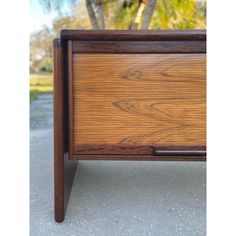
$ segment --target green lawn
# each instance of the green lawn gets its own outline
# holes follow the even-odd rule
[[[46,74],[41,75],[31,74],[30,77],[30,101],[37,99],[38,95],[38,94],[47,93],[52,93],[53,91],[53,83],[52,74]]]

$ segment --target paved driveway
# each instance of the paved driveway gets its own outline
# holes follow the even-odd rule
[[[79,162],[65,221],[60,224],[54,222],[53,215],[53,142],[52,95],[41,95],[38,100],[32,102],[30,111],[31,121],[31,154],[30,158],[31,168],[31,236],[64,236],[69,235],[102,236],[109,235],[113,236],[132,235],[179,236],[197,236],[206,235],[206,188],[205,184],[206,178],[206,163],[166,162],[152,162],[86,161]]]

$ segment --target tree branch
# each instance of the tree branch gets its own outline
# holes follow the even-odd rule
[[[98,29],[100,28],[95,14],[92,4],[91,0],[86,0],[86,5],[87,9],[91,24],[92,24],[93,29]]]
[[[142,27],[140,28],[144,29],[148,29],[153,13],[154,12],[157,0],[149,0],[146,8],[144,12],[144,16],[142,24]]]
[[[144,12],[145,7],[148,2],[148,0],[139,0],[139,3],[136,15],[131,29],[137,29],[140,24],[142,16],[143,10]]]
[[[100,29],[105,29],[105,22],[104,18],[103,5],[103,0],[96,0],[96,8],[97,18],[99,22]]]

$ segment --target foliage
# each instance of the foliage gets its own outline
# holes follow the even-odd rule
[[[43,69],[42,65],[43,61],[45,62],[49,62],[49,65],[45,67],[44,65],[44,69],[48,68],[49,70],[48,72],[50,72],[50,65],[52,60],[52,41],[55,36],[55,35],[48,27],[44,26],[41,30],[35,33],[31,34],[30,39],[30,71],[33,72],[40,72],[40,64]]]
[[[39,62],[38,67],[39,71],[42,72],[47,72],[52,73],[52,58],[50,57],[45,57]]]
[[[205,23],[206,15],[206,2],[198,2],[194,0],[158,0],[150,25],[150,29],[202,29],[206,28],[206,21]]]
[[[148,29],[206,29],[206,1],[186,0],[157,0],[156,6]],[[106,22],[106,29],[130,29],[138,6],[138,1],[130,0],[124,0],[120,1],[114,0],[104,0],[104,14]]]
[[[30,91],[36,93],[51,93],[53,90],[53,83],[52,74],[45,74],[43,75],[31,75],[30,78]]]
[[[113,0],[109,1],[104,1],[104,14],[105,16],[107,29],[117,29],[117,30],[121,29],[125,30],[130,29],[133,22],[133,19],[135,15],[137,7],[138,7],[138,1],[134,1],[130,0],[126,1],[118,1]]]
[[[32,102],[32,101],[37,99],[38,97],[38,93],[34,91],[30,91],[30,102]]]
[[[69,15],[60,16],[53,21],[53,30],[52,30],[55,36],[59,37],[61,29],[91,29],[91,27],[88,16],[86,8],[84,3],[78,3],[80,4],[76,4],[72,5],[71,10],[71,14]]]
[[[30,39],[30,73],[52,72],[52,42],[54,38],[59,37],[61,29],[89,29],[91,28],[86,8],[84,3],[80,3],[71,6],[71,15],[60,15],[55,19],[53,20],[51,30],[48,26],[43,26],[41,30],[37,32],[31,34]]]
[[[42,93],[52,93],[53,91],[53,83],[52,74],[42,74],[40,75],[34,74],[30,76],[30,102],[37,99],[38,95]]]

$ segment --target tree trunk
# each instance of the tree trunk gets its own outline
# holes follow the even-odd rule
[[[93,29],[98,29],[100,28],[95,14],[92,4],[91,0],[86,0],[86,5],[88,13]]]
[[[103,0],[96,0],[96,8],[97,18],[99,22],[100,29],[105,29],[105,23],[103,9]]]
[[[148,2],[148,0],[139,0],[139,3],[136,15],[132,26],[131,29],[138,29],[138,27],[140,24],[142,16],[143,10],[144,12],[145,7]]]
[[[144,29],[148,29],[153,13],[154,12],[157,0],[149,0],[146,8],[144,12],[144,16],[142,24],[142,27],[140,28]]]

